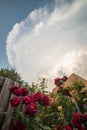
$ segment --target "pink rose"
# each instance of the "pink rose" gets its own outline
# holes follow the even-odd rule
[[[18,96],[14,97],[10,100],[12,108],[13,107],[15,107],[19,105],[21,100],[20,97],[16,97]]]

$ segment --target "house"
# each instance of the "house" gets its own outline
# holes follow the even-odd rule
[[[74,73],[71,75],[70,75],[66,81],[67,82],[63,82],[65,83],[61,86],[64,88],[68,88],[67,87],[71,86],[76,82],[80,83],[81,81],[83,83],[85,87],[82,89],[82,91],[86,91],[87,93],[87,80]],[[57,88],[56,86],[53,90],[54,93],[57,93],[59,89],[58,85]]]

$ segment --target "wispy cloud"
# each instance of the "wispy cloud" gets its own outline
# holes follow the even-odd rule
[[[40,8],[32,11],[25,20],[21,21],[20,23],[16,23],[13,27],[13,28],[9,33],[8,37],[7,38],[7,47],[6,45],[8,59],[9,63],[16,68],[18,72],[22,73],[23,79],[30,81],[33,81],[39,77],[43,74],[47,74],[54,75],[59,74],[59,72],[69,74],[73,72],[75,72],[87,78],[86,73],[87,67],[87,63],[86,59],[87,55],[86,51],[87,49],[87,12],[87,1],[77,0],[69,2],[66,0],[55,0],[54,10],[49,11],[49,8],[43,7],[45,8]]]

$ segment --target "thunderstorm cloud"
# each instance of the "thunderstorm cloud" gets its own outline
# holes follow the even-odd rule
[[[86,78],[87,78],[86,69],[87,71],[87,12],[87,0],[59,0],[55,0],[53,6],[52,10],[50,9],[50,5],[38,8],[29,13],[29,14],[26,19],[25,19],[19,23],[15,24],[12,29],[9,33],[7,37],[6,46],[8,60],[11,66],[16,68],[17,71],[22,74],[23,79],[29,82],[37,80],[41,75],[47,75],[51,77],[53,77],[66,74],[66,75],[70,75],[72,73],[76,73]]]

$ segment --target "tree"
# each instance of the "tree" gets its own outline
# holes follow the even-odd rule
[[[14,81],[18,82],[19,83],[23,83],[23,81],[21,75],[17,73],[15,69],[11,68],[12,69],[6,68],[1,68],[0,71],[0,76],[6,77],[12,79]]]

